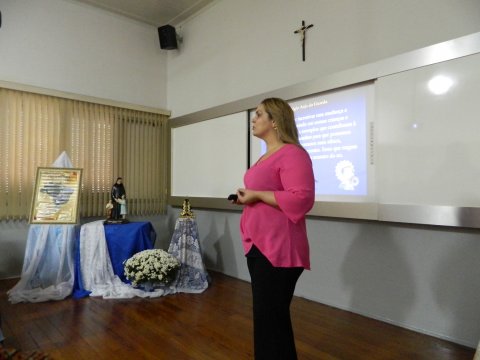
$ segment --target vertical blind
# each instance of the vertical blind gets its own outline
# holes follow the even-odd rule
[[[0,182],[0,220],[9,219],[26,219],[29,215],[37,167],[49,167],[62,151],[66,151],[75,167],[83,169],[80,203],[80,216],[104,216],[105,206],[109,199],[111,188],[117,177],[123,177],[127,195],[128,213],[132,215],[147,215],[164,213],[166,206],[167,126],[168,116],[164,115],[30,93],[16,90],[0,89]]]

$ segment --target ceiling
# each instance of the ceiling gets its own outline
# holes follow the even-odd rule
[[[145,23],[159,27],[167,24],[172,25],[176,25],[198,12],[212,3],[217,0],[75,0],[77,1],[95,6]]]

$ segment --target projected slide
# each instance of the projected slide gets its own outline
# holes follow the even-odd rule
[[[368,194],[367,136],[367,87],[363,86],[316,96],[290,102],[294,111],[301,144],[309,153],[313,163],[317,195],[359,195],[364,196]]]

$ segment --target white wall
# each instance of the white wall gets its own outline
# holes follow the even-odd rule
[[[479,31],[480,7],[478,0],[404,0],[400,1],[370,0],[241,0],[222,0],[182,26],[184,42],[179,51],[168,52],[168,107],[175,117],[305,81],[402,53]],[[302,63],[300,37],[293,32],[301,26],[302,19],[315,26],[306,33],[306,61]]]
[[[0,29],[0,80],[91,96],[158,108],[166,108],[166,52],[160,49],[157,28],[147,25],[71,0],[2,0],[0,10],[2,14],[2,25]]]
[[[324,76],[437,43],[480,31],[480,2],[473,0],[413,0],[395,1],[373,0],[304,0],[295,2],[284,0],[222,0],[198,16],[182,25],[184,42],[180,51],[168,53],[168,106],[174,117],[209,108]],[[480,294],[477,290],[480,277],[480,261],[475,261],[480,249],[479,231],[385,223],[310,218],[307,223],[311,247],[312,271],[303,274],[297,287],[297,295],[474,347],[480,338]],[[207,266],[242,279],[249,279],[238,231],[239,213],[197,210],[197,219]],[[301,62],[300,39],[293,33],[302,20],[315,25],[307,34],[306,62]],[[222,178],[220,174],[212,174],[212,182]]]

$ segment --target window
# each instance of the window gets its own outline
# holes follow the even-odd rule
[[[0,219],[28,219],[37,166],[49,167],[62,152],[66,151],[75,167],[83,168],[82,188],[80,202],[80,216],[104,216],[105,206],[109,199],[111,187],[118,176],[123,177],[127,193],[129,215],[146,215],[164,213],[166,206],[167,125],[168,116],[159,114],[55,97],[8,89],[0,89],[0,168],[2,172],[0,179]]]

